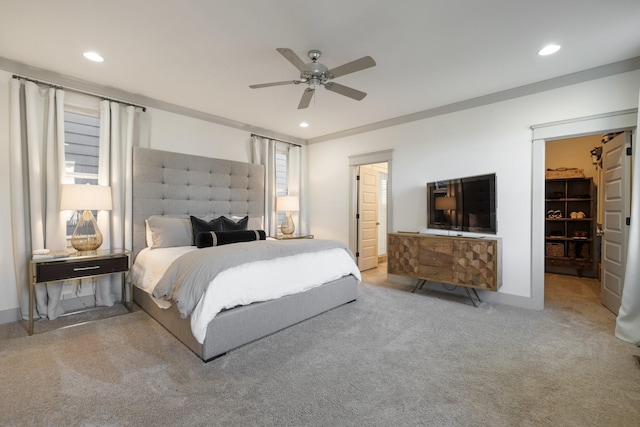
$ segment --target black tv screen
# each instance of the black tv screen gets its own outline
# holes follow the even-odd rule
[[[496,217],[496,174],[490,174],[427,183],[427,228],[438,229],[444,229],[495,234],[497,230]]]

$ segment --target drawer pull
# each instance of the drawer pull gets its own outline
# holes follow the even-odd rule
[[[433,257],[433,261],[437,261],[438,258],[437,257]]]
[[[101,267],[99,266],[90,266],[88,267],[79,267],[72,269],[75,271],[80,271],[93,270],[98,269]]]

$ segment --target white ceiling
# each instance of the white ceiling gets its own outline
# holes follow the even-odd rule
[[[103,86],[107,86],[302,139],[310,139],[366,125],[640,56],[640,0],[325,0],[317,2],[294,0],[70,0],[58,1],[0,0],[0,57]],[[369,94],[359,102],[319,88],[308,110],[296,109],[304,88],[301,84],[250,90],[249,84],[298,79],[300,73],[274,49],[281,47],[292,48],[306,62],[306,51],[317,48],[324,53],[319,61],[331,68],[370,54],[377,63],[375,67],[339,78],[335,81]],[[540,58],[536,52],[551,41],[563,46],[557,54]],[[88,62],[81,54],[89,49],[99,52],[106,60],[100,64]],[[302,120],[311,124],[306,130],[297,126]]]

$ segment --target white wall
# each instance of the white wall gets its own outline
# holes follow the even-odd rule
[[[246,162],[250,161],[250,133],[237,129],[156,109],[149,108],[146,115],[148,121],[150,148],[214,157]],[[0,201],[0,220],[3,225],[0,232],[0,323],[16,320],[19,316],[17,290],[15,279],[11,241],[11,227],[9,167],[9,82],[12,77],[11,73],[0,70]]]
[[[146,112],[150,122],[149,138],[150,142],[149,148],[225,159],[244,162],[250,162],[250,133],[245,131],[157,109],[149,108]]]
[[[503,238],[503,285],[498,296],[485,293],[485,298],[531,307],[531,255],[532,147],[530,126],[538,124],[634,108],[638,107],[638,92],[640,88],[640,70],[511,100],[335,140],[309,145],[310,216],[311,232],[318,237],[334,238],[349,243],[349,156],[384,150],[393,149],[393,159],[391,168],[392,212],[393,223],[388,231],[405,230],[426,230],[426,195],[425,184],[429,181],[495,172],[497,177],[498,236]]]

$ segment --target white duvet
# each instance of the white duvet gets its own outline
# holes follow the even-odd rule
[[[305,291],[341,277],[351,274],[360,281],[361,275],[350,254],[344,249],[337,248],[327,250],[247,263],[223,271],[211,281],[191,315],[191,328],[194,336],[199,343],[203,343],[208,325],[220,311],[242,305],[247,305],[254,302],[265,301]],[[194,246],[150,249],[146,248],[139,253],[132,268],[132,278],[135,285],[150,294],[171,263],[181,255],[198,249]],[[166,308],[171,305],[169,301],[154,299],[160,307]]]

